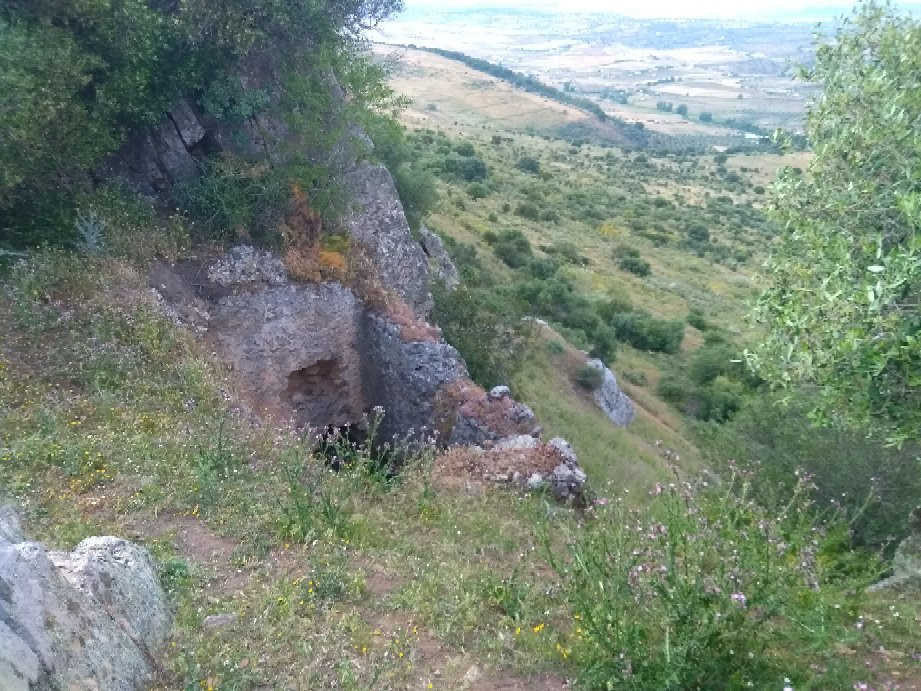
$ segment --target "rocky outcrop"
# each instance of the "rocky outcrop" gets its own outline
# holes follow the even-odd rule
[[[444,246],[442,239],[423,224],[420,224],[419,233],[422,248],[429,260],[431,270],[436,279],[441,282],[448,292],[453,291],[460,282],[459,272]]]
[[[342,220],[342,224],[354,241],[366,248],[370,259],[384,288],[401,298],[420,315],[427,315],[433,304],[429,288],[428,260],[421,247],[412,237],[392,176],[384,166],[360,163],[343,176],[343,185],[354,202]]]
[[[10,507],[1,507],[0,512],[0,689],[7,691],[33,691],[37,689],[101,689],[123,691],[141,688],[153,670],[153,654],[163,641],[170,627],[170,614],[149,553],[134,544],[112,537],[95,537],[82,541],[72,553],[52,552],[37,543],[27,541]]]
[[[504,438],[526,435],[537,437],[541,432],[536,416],[528,406],[513,400],[507,386],[496,387],[487,393],[469,381],[459,380],[452,387],[444,389],[443,394],[449,401],[441,407],[449,412],[447,420],[441,420],[442,438],[452,445],[480,445],[486,442],[494,442]]]
[[[167,199],[174,185],[194,177],[198,172],[196,155],[204,152],[207,130],[192,105],[187,100],[181,100],[158,126],[145,128],[138,132],[115,154],[108,159],[95,173],[98,178],[116,181],[129,188],[151,197]]]
[[[363,302],[349,287],[338,282],[306,283],[289,280],[283,264],[273,254],[239,246],[215,260],[174,263],[156,262],[151,270],[151,282],[166,313],[198,330],[232,371],[241,394],[253,409],[320,430],[347,425],[363,429],[368,413],[379,405],[385,412],[378,431],[382,439],[429,436],[434,430],[450,443],[479,443],[521,433],[535,433],[536,421],[532,410],[510,398],[507,389],[496,389],[489,395],[471,383],[462,357],[431,328],[409,328]]]
[[[272,152],[286,147],[279,145],[288,136],[283,125],[263,115],[263,121],[240,124],[241,131],[230,131],[228,127],[203,116],[186,100],[181,100],[159,126],[142,129],[96,171],[97,178],[116,181],[128,188],[167,202],[174,186],[199,174],[197,159],[206,153],[232,151],[249,158],[273,158]],[[339,225],[367,254],[381,288],[408,304],[417,315],[424,316],[431,310],[433,302],[429,289],[429,263],[423,248],[413,239],[391,173],[383,166],[338,155],[335,174],[350,203]],[[345,137],[367,139],[363,132],[349,130]],[[237,257],[230,264],[246,265],[244,258]],[[262,141],[268,136],[272,142]]]
[[[383,408],[385,413],[380,430],[383,439],[405,436],[409,434],[430,434],[434,431],[436,402],[442,387],[467,377],[466,367],[458,352],[444,341],[426,341],[404,342],[398,326],[377,314],[365,312],[361,351],[362,359],[366,364],[363,382],[366,399]]]
[[[623,427],[627,426],[633,419],[635,415],[635,409],[633,403],[619,387],[614,375],[608,367],[599,359],[593,359],[588,361],[587,365],[599,371],[602,376],[602,384],[594,393],[594,399],[601,409],[614,424]]]

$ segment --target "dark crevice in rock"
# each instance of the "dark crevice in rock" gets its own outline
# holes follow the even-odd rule
[[[343,426],[355,423],[359,413],[352,408],[352,403],[342,394],[348,388],[338,359],[324,359],[294,371],[288,375],[288,383],[282,394],[282,400],[295,411],[297,424],[302,427],[308,425],[327,428],[335,426]]]

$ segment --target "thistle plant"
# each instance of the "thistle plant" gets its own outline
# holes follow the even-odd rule
[[[105,233],[107,226],[106,221],[98,215],[96,211],[92,210],[85,214],[82,212],[78,213],[74,223],[78,238],[77,244],[80,250],[92,254],[100,254],[104,251],[105,237]]]
[[[568,559],[553,558],[564,580],[573,618],[571,647],[588,689],[692,689],[800,687],[815,676],[814,665],[832,661],[805,661],[808,651],[823,651],[855,634],[853,622],[863,588],[874,578],[876,561],[869,557],[858,572],[837,568],[850,554],[840,541],[839,516],[818,516],[811,501],[812,479],[803,473],[780,513],[769,513],[751,499],[747,478],[738,469],[719,492],[682,481],[675,472],[674,482],[654,485],[649,507],[634,510],[618,499],[596,501],[582,534],[571,536]]]

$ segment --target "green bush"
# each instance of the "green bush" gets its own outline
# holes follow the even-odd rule
[[[645,277],[651,274],[651,267],[649,262],[638,257],[627,256],[620,259],[618,263],[618,267],[640,277]]]
[[[864,589],[879,573],[879,562],[870,555],[850,559],[840,520],[820,523],[811,504],[810,479],[802,476],[790,491],[781,510],[765,509],[751,501],[751,487],[737,471],[726,476],[726,489],[716,492],[696,488],[676,477],[668,485],[656,484],[650,502],[639,509],[626,507],[620,499],[596,501],[584,526],[569,538],[569,553],[554,560],[572,615],[571,653],[585,689],[663,690],[807,687],[815,681],[817,658],[821,657],[822,688],[851,688],[853,668],[829,641],[844,645],[861,635],[855,624]]]
[[[743,361],[739,349],[727,342],[716,332],[710,330],[704,344],[690,358],[661,380],[658,387],[659,396],[691,416],[700,420],[722,422],[730,420],[752,394],[757,390],[761,383],[750,371]]]
[[[462,141],[455,145],[454,150],[458,155],[466,157],[471,157],[475,155],[475,151],[473,146],[471,142],[467,141]]]
[[[525,155],[521,157],[516,164],[516,167],[520,170],[524,172],[537,175],[540,171],[540,164],[538,160],[533,157]]]
[[[571,282],[558,272],[542,277],[534,277],[529,280],[520,281],[515,286],[515,292],[522,303],[528,305],[531,314],[547,319],[567,331],[568,335],[585,344],[592,356],[607,361],[612,361],[616,357],[617,338],[613,328],[598,314],[600,306],[575,290]],[[533,261],[527,266],[532,273],[539,266],[553,267],[553,263]]]
[[[559,221],[559,215],[556,210],[550,209],[544,209],[540,211],[539,220],[546,222],[555,223]]]
[[[413,228],[417,228],[422,219],[433,207],[438,198],[438,195],[430,175],[420,167],[411,163],[402,163],[396,166],[388,166],[394,178],[395,185],[409,225]]]
[[[520,217],[536,221],[540,219],[540,209],[534,204],[530,202],[523,202],[518,204],[515,210],[515,214]]]
[[[498,234],[493,245],[494,252],[504,263],[513,268],[519,268],[525,266],[533,258],[533,251],[527,238],[518,230],[504,230]]]
[[[441,171],[444,176],[450,179],[455,179],[467,182],[473,182],[485,180],[488,176],[488,170],[484,161],[480,158],[476,156],[462,156],[452,153],[447,156],[443,161],[441,167]]]
[[[486,388],[508,382],[511,376],[524,361],[523,351],[527,346],[529,324],[523,320],[524,312],[510,296],[500,295],[489,289],[477,289],[463,283],[450,293],[437,285],[434,291],[435,305],[432,315],[433,320],[442,329],[445,339],[458,349],[466,362],[471,378],[478,384]]]
[[[875,549],[894,548],[896,541],[908,533],[907,515],[916,506],[921,495],[921,451],[916,444],[906,445],[901,449],[885,447],[858,431],[813,426],[808,418],[812,403],[809,392],[803,391],[787,403],[772,395],[751,398],[729,423],[700,428],[701,445],[717,468],[725,469],[727,458],[737,458],[740,462],[757,461],[748,465],[754,474],[753,489],[758,500],[770,507],[782,505],[794,482],[794,472],[808,473],[816,486],[815,499],[819,507],[843,506],[852,516],[849,526],[854,544]]]
[[[198,220],[200,239],[220,239],[236,237],[235,231],[241,229],[258,237],[274,226],[285,209],[290,197],[289,181],[276,168],[270,168],[254,172],[246,162],[233,157],[204,160],[199,175],[176,188],[176,197],[183,210]]]
[[[0,2],[0,90],[4,95],[0,132],[0,208],[4,216],[4,237],[14,244],[73,240],[74,194],[80,194],[86,174],[141,127],[161,121],[170,107],[182,96],[197,95],[212,115],[237,123],[268,103],[265,93],[245,91],[236,74],[257,55],[266,63],[265,45],[285,59],[277,61],[275,78],[285,85],[275,107],[291,130],[304,136],[295,165],[311,160],[308,152],[321,134],[337,141],[348,117],[332,128],[329,76],[334,76],[350,95],[347,115],[359,118],[367,106],[391,101],[379,68],[356,52],[352,38],[363,25],[383,18],[398,8],[398,0],[369,3],[359,0],[330,3],[263,3],[255,13],[250,0],[229,0],[219,3],[193,1],[180,3],[139,0],[85,0],[79,2]],[[306,98],[305,84],[319,87],[326,99]]]
[[[660,320],[645,312],[634,311],[615,315],[612,324],[619,340],[627,342],[636,349],[673,354],[677,353],[680,349],[683,338],[684,324],[683,320]]]
[[[573,242],[566,241],[558,242],[551,245],[542,247],[544,252],[565,262],[578,266],[585,266],[590,262],[581,254],[578,248]]]
[[[686,319],[688,324],[702,332],[707,331],[710,326],[702,312],[697,308],[692,308],[689,313]]]
[[[576,374],[575,379],[576,383],[583,388],[589,391],[596,391],[602,387],[604,377],[602,370],[587,364],[580,368]]]
[[[466,191],[471,198],[476,200],[485,198],[489,193],[489,188],[485,185],[479,182],[474,182],[467,186]]]

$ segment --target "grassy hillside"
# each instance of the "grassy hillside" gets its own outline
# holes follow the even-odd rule
[[[703,419],[724,419],[753,386],[738,364],[742,348],[753,337],[746,324],[747,302],[757,291],[757,267],[767,255],[775,230],[764,213],[768,186],[781,165],[804,166],[807,155],[629,153],[601,141],[592,118],[430,53],[408,50],[393,71],[392,86],[415,99],[404,114],[414,166],[436,185],[438,200],[425,218],[426,225],[443,236],[471,286],[524,314],[549,320],[559,335],[542,334],[514,382],[517,394],[538,411],[550,430],[566,430],[586,464],[606,479],[635,478],[641,482],[662,474],[661,448],[674,448],[692,469],[700,462],[684,412]],[[571,366],[561,368],[548,348],[561,338],[577,348],[604,356],[641,409],[638,421],[625,431],[607,427],[574,383],[579,355]],[[678,346],[645,337],[653,330],[676,336]],[[713,371],[689,382],[685,373],[708,368]]]
[[[487,484],[468,470],[497,456],[427,444],[406,455],[396,474],[381,473],[380,448],[362,447],[333,432],[319,436],[261,417],[248,408],[229,370],[193,331],[175,322],[149,287],[150,262],[193,257],[198,221],[179,211],[163,219],[140,201],[106,188],[96,193],[95,235],[68,249],[37,247],[0,255],[0,498],[17,504],[30,537],[67,550],[88,535],[113,534],[137,541],[153,553],[177,618],[159,657],[153,689],[629,689],[921,689],[921,619],[916,596],[866,590],[887,571],[881,556],[921,489],[914,449],[885,450],[842,430],[816,430],[807,423],[808,399],[784,409],[742,365],[740,351],[759,336],[745,325],[746,302],[758,288],[758,270],[777,232],[763,211],[769,182],[783,165],[802,167],[807,157],[643,152],[618,149],[590,117],[427,54],[395,74],[393,85],[417,98],[403,116],[410,133],[402,140],[386,122],[369,118],[379,157],[391,164],[412,212],[443,237],[463,277],[455,293],[439,291],[435,313],[483,385],[505,383],[540,416],[545,435],[571,440],[590,479],[591,492],[569,505]],[[596,407],[583,365],[590,354],[605,359],[638,409],[628,428],[615,427]],[[218,237],[236,236],[237,225],[217,221]],[[240,201],[230,190],[219,201]]]
[[[493,489],[456,474],[430,449],[414,457],[395,481],[369,472],[366,452],[335,449],[352,462],[335,474],[302,435],[251,416],[235,397],[232,379],[193,336],[161,315],[140,268],[123,260],[40,251],[3,272],[0,343],[0,486],[21,507],[30,536],[63,549],[92,534],[113,534],[137,540],[156,555],[163,582],[176,606],[176,623],[159,661],[154,689],[560,689],[579,678],[585,688],[600,688],[604,679],[623,678],[627,688],[691,688],[695,674],[741,674],[758,688],[776,687],[786,676],[799,688],[842,688],[869,680],[913,689],[918,621],[913,603],[863,597],[861,585],[874,575],[872,559],[859,566],[823,538],[820,561],[811,567],[823,586],[814,591],[798,572],[798,554],[816,539],[808,523],[763,515],[724,496],[719,502],[640,490],[658,476],[653,455],[636,441],[671,424],[669,413],[642,410],[631,437],[618,436],[561,377],[576,354],[564,347],[531,359],[517,386],[537,400],[552,432],[596,438],[620,481],[596,486],[602,498],[585,513],[550,505],[542,498]],[[625,576],[659,553],[657,543],[622,553],[596,551],[611,538],[633,541],[694,534],[693,554],[718,563],[739,562],[729,575],[707,570],[722,594],[702,602],[691,597],[700,587],[688,581],[674,601],[629,588]],[[768,543],[747,529],[759,520],[781,521],[792,559],[772,564],[754,561]],[[700,506],[702,514],[752,518],[692,533],[670,498]],[[642,644],[619,643],[599,626],[598,615],[621,617]],[[739,603],[733,588],[748,594],[752,617],[739,619]],[[626,672],[609,649],[613,644],[632,652]],[[713,671],[700,668],[699,645],[729,658],[705,656]],[[758,609],[779,597],[782,605],[764,622]],[[612,589],[595,593],[596,583],[608,583]],[[227,614],[221,625],[207,618]]]

